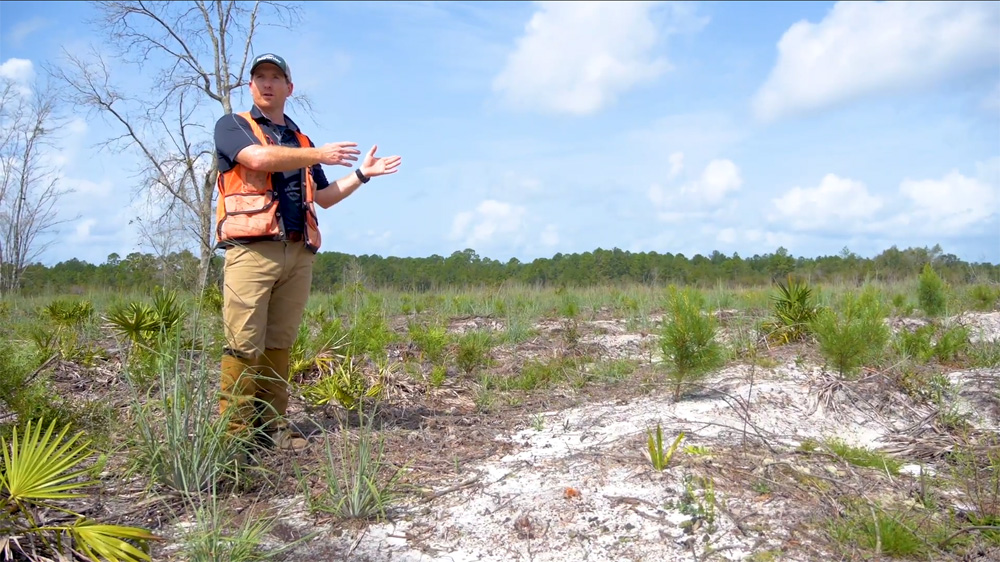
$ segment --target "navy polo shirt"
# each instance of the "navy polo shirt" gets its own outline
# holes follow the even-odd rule
[[[235,114],[227,114],[217,121],[215,129],[215,141],[219,173],[233,169],[237,164],[236,158],[240,151],[250,145],[261,144],[252,131],[248,122],[243,118]],[[304,215],[302,181],[302,168],[285,172],[276,172],[271,174],[272,187],[276,193],[278,202],[278,212],[285,232],[304,232]],[[249,113],[274,144],[292,147],[301,147],[295,132],[300,129],[291,119],[285,116],[285,126],[277,125],[261,113],[255,105]],[[317,190],[326,188],[329,184],[321,165],[317,164],[310,168]]]

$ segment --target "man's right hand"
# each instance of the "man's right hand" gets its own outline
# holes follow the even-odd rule
[[[328,143],[318,148],[320,156],[319,163],[327,165],[338,165],[350,167],[358,160],[359,150],[355,148],[358,143],[350,142],[338,142],[336,143]]]

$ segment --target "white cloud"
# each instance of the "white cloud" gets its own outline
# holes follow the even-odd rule
[[[691,198],[702,201],[710,205],[716,205],[722,202],[728,193],[739,190],[742,184],[742,179],[739,169],[732,161],[724,159],[717,159],[711,161],[706,167],[700,179],[683,187],[680,194],[686,199]]]
[[[503,235],[509,240],[516,241],[524,223],[526,211],[524,207],[494,200],[484,200],[476,207],[475,211],[458,213],[454,218],[451,235],[452,239],[463,239],[466,247],[475,248],[492,243],[497,236]]]
[[[684,161],[684,155],[680,152],[672,153],[669,158],[670,169],[669,173],[668,180],[673,180],[683,171]]]
[[[20,22],[13,26],[7,37],[13,46],[20,47],[26,38],[32,34],[46,27],[49,23],[45,18],[36,17],[31,19]]]
[[[916,226],[924,233],[957,234],[970,230],[997,215],[1000,204],[999,185],[990,185],[981,179],[966,177],[954,169],[939,180],[904,180],[899,187],[900,193],[910,201],[910,210],[904,215],[906,223]]]
[[[32,61],[27,59],[11,58],[0,64],[0,78],[7,79],[18,85],[18,92],[22,95],[26,96],[31,94],[30,84],[32,83],[35,77],[35,73]]]
[[[514,51],[509,55],[505,67],[494,79],[493,86],[512,107],[558,113],[590,114],[610,104],[621,94],[637,85],[655,79],[670,67],[665,59],[656,56],[654,50],[659,40],[659,33],[650,16],[655,2],[543,2],[528,24]]]
[[[925,86],[971,70],[1000,64],[1000,53],[996,39],[1000,23],[1000,4],[986,2],[838,2],[818,25],[802,20],[789,28],[778,43],[778,61],[753,101],[754,111],[760,119],[768,120],[828,107],[866,95]]]
[[[84,219],[78,223],[75,229],[75,236],[77,240],[88,238],[90,237],[92,227],[97,224],[97,219]]]
[[[870,194],[864,183],[846,178],[841,178],[834,174],[827,174],[822,180],[819,186],[812,188],[795,187],[772,201],[776,212],[768,217],[770,221],[784,223],[791,229],[804,231],[819,230],[835,226],[844,228],[860,224],[863,220],[871,218],[884,204],[879,197]]]
[[[725,200],[727,195],[740,189],[743,182],[738,166],[728,159],[714,159],[707,165],[698,179],[688,182],[679,189],[671,191],[657,184],[653,184],[647,192],[647,196],[655,209],[660,220],[668,222],[674,222],[697,218],[705,218],[713,215],[713,210],[718,210]]]
[[[540,241],[543,246],[553,247],[559,244],[559,236],[557,226],[549,224],[545,227],[540,236]]]

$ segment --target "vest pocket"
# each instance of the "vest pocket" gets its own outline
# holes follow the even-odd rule
[[[306,234],[306,245],[315,252],[318,251],[322,243],[321,234],[318,225],[318,220],[316,216],[314,205],[311,202],[305,206],[304,218]]]
[[[226,195],[223,202],[226,213],[219,226],[218,239],[223,240],[234,238],[267,236],[280,234],[276,215],[277,201],[272,190],[264,193],[237,193]]]

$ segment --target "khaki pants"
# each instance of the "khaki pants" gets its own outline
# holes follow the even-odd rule
[[[300,242],[263,241],[226,249],[224,272],[224,301],[223,316],[228,352],[241,358],[256,359],[267,349],[289,349],[295,341],[309,295],[315,255]]]
[[[295,341],[309,294],[315,255],[300,242],[263,241],[226,249],[224,272],[224,298],[223,319],[226,338],[226,348],[222,363],[220,411],[225,412],[230,405],[236,408],[230,422],[230,431],[237,431],[267,423],[285,414],[288,402],[288,351]]]

